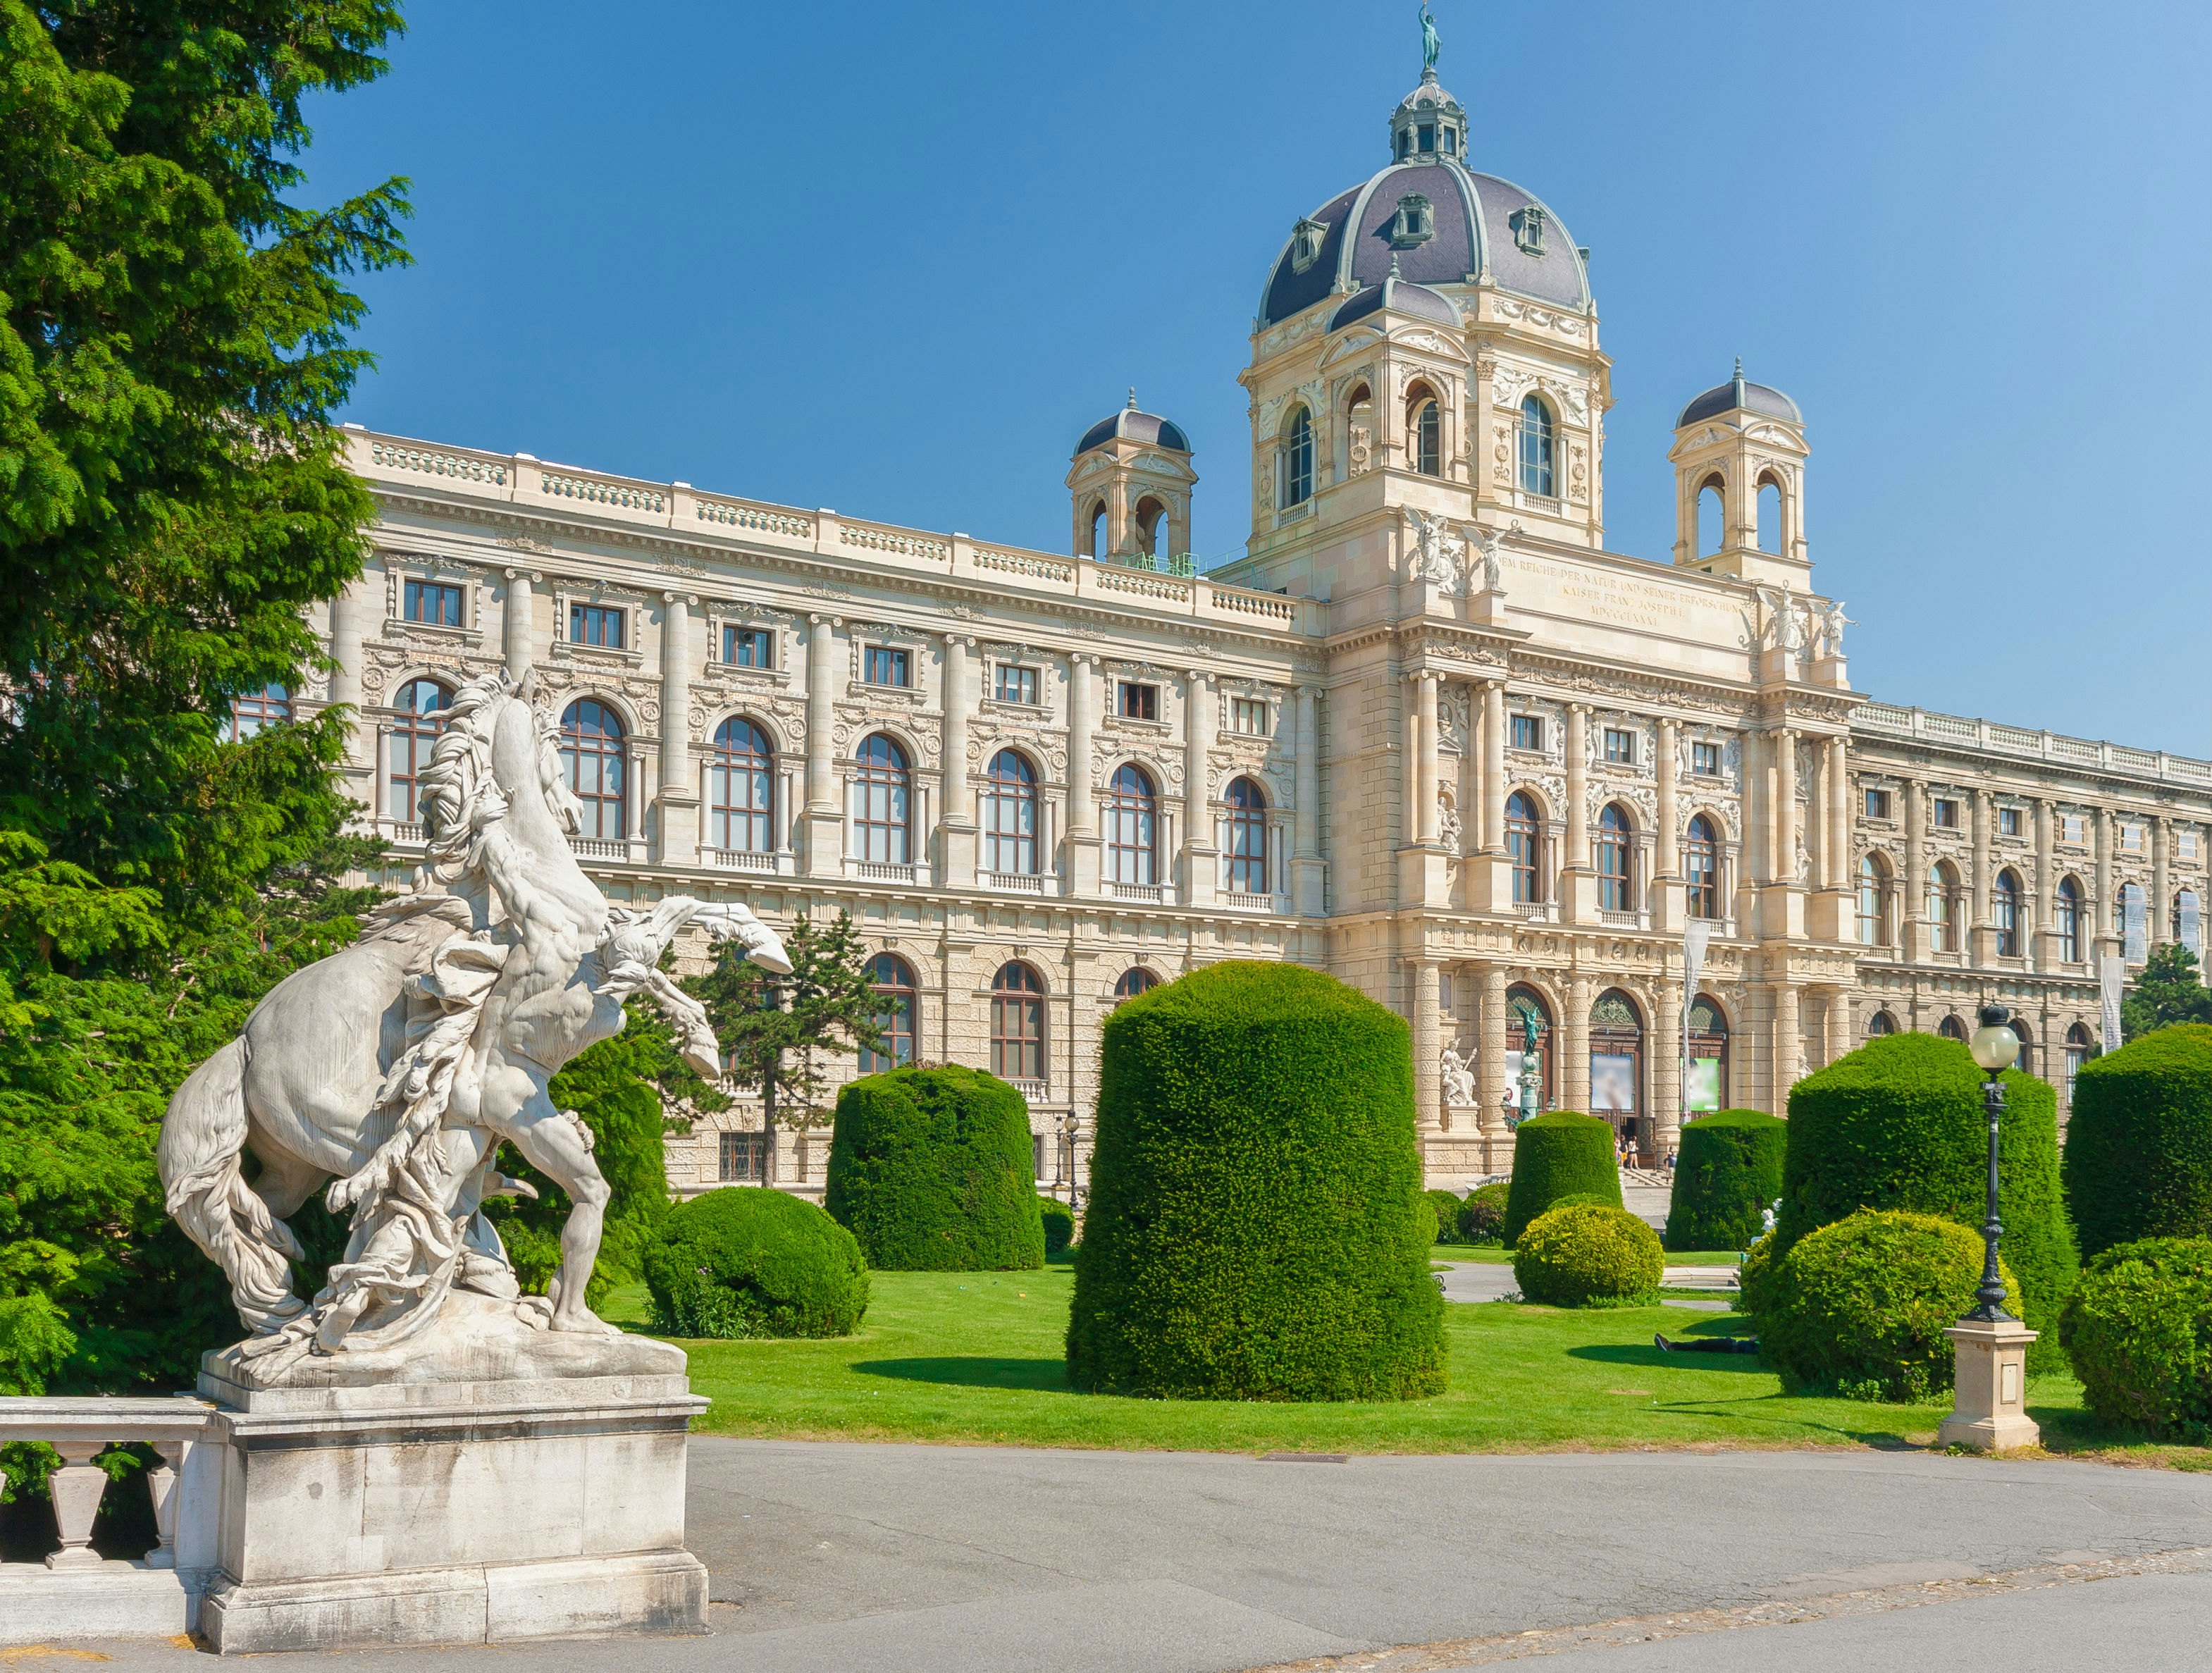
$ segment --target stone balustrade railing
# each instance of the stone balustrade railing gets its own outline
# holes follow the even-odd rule
[[[178,1485],[187,1448],[206,1436],[216,1408],[193,1396],[167,1399],[109,1397],[0,1397],[0,1443],[42,1442],[59,1451],[64,1463],[48,1478],[59,1547],[44,1559],[46,1568],[57,1572],[101,1570],[104,1560],[90,1548],[94,1525],[110,1478],[93,1460],[112,1446],[139,1442],[152,1448],[162,1463],[145,1474],[160,1543],[143,1559],[146,1568],[173,1569],[176,1567]]]
[[[1975,719],[1869,701],[1854,712],[1853,727],[1879,735],[1892,735],[1955,745],[1993,754],[2085,766],[2178,784],[2212,785],[2212,762]]]

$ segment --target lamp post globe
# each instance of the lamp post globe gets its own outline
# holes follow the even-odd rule
[[[2001,1071],[2016,1063],[2021,1045],[2006,1007],[1990,1005],[1981,1007],[1969,1049],[1976,1062],[1984,1072],[1984,1091],[1988,1134],[1985,1220],[1983,1230],[1985,1245],[1984,1269],[1973,1308],[1965,1316],[1967,1320],[1997,1323],[2012,1320],[2004,1307],[2005,1293],[1999,1264],[2000,1128],[2005,1097]]]

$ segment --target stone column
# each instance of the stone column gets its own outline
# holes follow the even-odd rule
[[[1507,727],[1503,680],[1487,681],[1483,690],[1482,844],[1485,854],[1503,855],[1505,850],[1504,808],[1507,788],[1504,758]]]
[[[1440,1056],[1442,1049],[1440,963],[1433,957],[1419,956],[1412,960],[1413,980],[1413,1047],[1417,1088],[1417,1130],[1424,1135],[1442,1130],[1443,1112]]]
[[[367,574],[340,590],[331,605],[331,654],[337,666],[331,678],[331,702],[359,707],[362,702],[361,676],[363,653],[362,645],[369,622],[373,590],[382,578]]]
[[[2146,835],[2152,849],[2153,877],[2147,914],[2147,943],[2151,949],[2173,939],[2172,916],[2173,892],[2170,857],[2170,834],[2165,815],[2154,813],[2146,819]]]
[[[1217,893],[1218,849],[1208,792],[1209,754],[1212,734],[1213,695],[1208,678],[1204,670],[1190,670],[1185,678],[1185,903],[1194,906],[1211,905]]]
[[[1502,1141],[1505,1136],[1504,1115],[1498,1101],[1508,1085],[1504,1060],[1510,1049],[1505,1008],[1506,980],[1503,969],[1492,964],[1479,967],[1475,975],[1477,1001],[1477,1096],[1480,1115],[1480,1128],[1486,1139]]]
[[[1775,805],[1773,821],[1776,844],[1775,872],[1778,880],[1793,885],[1802,881],[1796,857],[1798,837],[1796,799],[1797,795],[1796,733],[1785,727],[1773,735]]]
[[[942,808],[939,821],[941,878],[945,887],[972,886],[976,872],[976,826],[967,761],[971,703],[970,637],[948,633],[942,639]],[[1050,871],[1055,864],[1054,856],[1040,848],[1040,868]],[[1041,845],[1047,834],[1042,828],[1036,834]]]
[[[808,874],[820,878],[843,874],[843,816],[834,761],[835,690],[841,644],[836,633],[837,617],[810,615],[806,651],[807,727],[805,855]]]
[[[1399,678],[1397,689],[1400,714],[1401,770],[1399,783],[1401,802],[1397,847],[1413,845],[1419,839],[1419,761],[1422,750],[1417,676],[1407,672]]]
[[[1424,671],[1417,678],[1416,698],[1419,739],[1415,779],[1415,827],[1419,843],[1430,846],[1439,841],[1438,786],[1439,782],[1438,720],[1439,704],[1438,676]]]
[[[2089,815],[2095,830],[2095,875],[2096,899],[2094,910],[2092,945],[2100,966],[2102,958],[2119,952],[2118,902],[2113,871],[2113,846],[2112,816],[2108,809],[2098,808]]]
[[[1851,1049],[1851,1023],[1850,990],[1847,987],[1830,987],[1826,993],[1824,1005],[1825,1040],[1824,1065],[1835,1062]]]
[[[672,591],[663,593],[659,736],[659,858],[663,864],[698,864],[700,791],[689,745],[691,648],[690,611],[695,598]],[[510,630],[510,666],[514,649]]]
[[[1587,1112],[1590,1100],[1589,1013],[1593,997],[1591,979],[1577,974],[1568,983],[1559,1032],[1561,1041],[1559,1081],[1562,1109]]]
[[[1068,845],[1070,861],[1065,886],[1073,896],[1097,896],[1101,890],[1101,843],[1093,798],[1094,765],[1095,658],[1081,654],[1070,656],[1068,676]]]
[[[1994,955],[1994,930],[1990,911],[1992,813],[1989,792],[1978,788],[1967,800],[1972,820],[1972,875],[1969,885],[1972,907],[1970,946],[1974,964],[1986,967]]]
[[[2036,906],[2033,916],[2033,933],[2027,944],[2037,970],[2050,970],[2057,965],[2054,929],[2057,879],[2055,868],[2054,808],[2048,800],[2039,798],[2033,806],[2036,864]],[[2039,1029],[2036,1043],[2039,1049],[2043,1043],[2043,1034]]]
[[[1653,1068],[1651,1141],[1653,1161],[1662,1166],[1664,1157],[1678,1147],[1680,1123],[1685,1117],[1682,1051],[1682,984],[1663,969],[1654,1002],[1656,1039],[1650,1043],[1648,1054]]]
[[[1679,776],[1679,724],[1669,717],[1658,721],[1656,770],[1656,821],[1655,855],[1656,875],[1660,879],[1675,879],[1680,876],[1680,832],[1677,803]]]
[[[1796,1082],[1802,1049],[1799,993],[1795,987],[1785,981],[1775,984],[1771,1052],[1773,1101],[1772,1114],[1786,1115],[1789,1088]]]
[[[1295,818],[1291,883],[1294,910],[1302,916],[1320,916],[1324,911],[1324,870],[1321,850],[1320,734],[1318,719],[1319,692],[1314,685],[1300,685],[1295,692]]]
[[[1565,862],[1561,870],[1557,893],[1565,922],[1589,924],[1598,922],[1596,878],[1591,865],[1588,727],[1589,705],[1576,703],[1568,706],[1566,728],[1566,806],[1564,811]]]
[[[1848,891],[1851,886],[1850,867],[1851,851],[1847,739],[1838,734],[1826,741],[1827,791],[1827,834],[1823,845],[1826,861],[1826,886],[1832,891]]]
[[[502,610],[503,654],[507,672],[519,682],[532,664],[536,633],[534,587],[540,575],[526,569],[509,568],[503,571],[507,587]]]
[[[1923,959],[1929,948],[1930,932],[1926,916],[1928,869],[1925,853],[1926,800],[1924,787],[1917,780],[1908,780],[1905,786],[1905,857],[1901,906],[1903,953],[1908,962]]]

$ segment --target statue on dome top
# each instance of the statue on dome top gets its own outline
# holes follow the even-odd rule
[[[1434,74],[1440,50],[1440,41],[1433,16],[1425,0],[1422,0],[1420,9],[1425,74]]]

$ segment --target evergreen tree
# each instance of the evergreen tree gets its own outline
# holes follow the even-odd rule
[[[2179,943],[2165,943],[2152,949],[2138,976],[2122,998],[2122,1030],[2124,1041],[2131,1041],[2148,1032],[2178,1023],[2212,1023],[2212,992],[2202,982],[2195,953]]]
[[[776,1133],[783,1122],[802,1129],[824,1124],[831,1112],[819,1099],[831,1084],[820,1062],[819,1053],[878,1048],[882,1039],[876,1020],[881,1006],[865,967],[864,950],[847,912],[822,927],[802,916],[783,939],[793,970],[781,977],[744,958],[735,942],[725,943],[714,970],[683,985],[708,1008],[734,1085],[762,1091],[766,1120],[768,1165],[772,1181]]]

